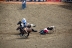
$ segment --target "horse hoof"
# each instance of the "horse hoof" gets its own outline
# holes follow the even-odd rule
[[[37,27],[35,26],[37,25],[33,26],[33,27]]]
[[[35,29],[33,32],[37,32]]]
[[[20,32],[19,34],[21,34]]]

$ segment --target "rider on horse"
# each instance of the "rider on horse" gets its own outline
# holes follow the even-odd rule
[[[22,27],[26,27],[27,23],[26,19],[24,17],[21,22],[23,23],[21,23]]]

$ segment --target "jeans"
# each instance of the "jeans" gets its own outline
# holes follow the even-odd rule
[[[26,8],[26,4],[22,4],[22,9]]]

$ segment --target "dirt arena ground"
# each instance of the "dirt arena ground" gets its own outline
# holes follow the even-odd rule
[[[27,4],[27,9],[26,7],[23,11],[21,8],[21,4],[12,4],[0,3],[0,48],[72,48],[72,5],[70,4],[65,5],[67,4],[60,5],[54,4]],[[36,26],[34,29],[38,30],[38,32],[31,32],[31,33],[28,39],[20,39],[22,38],[18,35],[19,33],[20,32],[15,29],[18,27],[17,22],[23,18],[26,18],[27,20],[27,22],[35,24]],[[39,32],[40,30],[48,26],[51,26],[52,25],[56,26],[56,32],[55,32],[52,34],[40,35]]]

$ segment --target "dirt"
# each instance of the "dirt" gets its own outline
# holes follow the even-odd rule
[[[0,48],[72,48],[72,20],[71,22],[72,18],[72,5],[64,5],[48,4],[27,4],[27,7],[25,9],[21,9],[21,4],[12,4],[0,3]],[[38,32],[31,32],[31,33],[28,39],[22,39],[19,34],[19,30],[18,32],[16,29],[18,27],[17,22],[21,20],[22,18],[26,18],[27,20],[27,22],[35,24],[36,26],[34,29],[38,30]],[[45,28],[46,27],[50,26],[53,25],[56,27],[56,31],[55,32],[51,34],[41,35],[40,36],[39,31]]]

